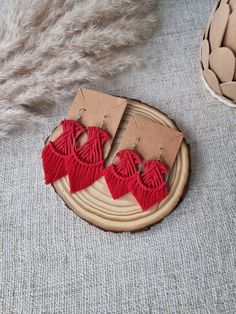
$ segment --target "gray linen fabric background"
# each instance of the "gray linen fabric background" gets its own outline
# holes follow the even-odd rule
[[[44,186],[40,155],[44,140],[53,128],[66,114],[69,104],[58,104],[51,116],[33,128],[0,142],[0,202],[0,313],[187,313],[236,313],[235,294],[236,290],[235,221],[236,197],[236,110],[226,107],[210,95],[201,81],[199,69],[199,46],[202,30],[215,1],[159,0],[158,10],[159,26],[155,35],[147,44],[139,48],[140,55],[149,53],[158,60],[147,67],[121,75],[115,79],[103,81],[90,87],[114,94],[140,99],[164,111],[178,123],[191,146],[192,172],[189,190],[184,200],[176,210],[161,223],[142,233],[131,234],[127,233],[120,234],[106,233],[86,223],[66,208],[50,186]]]

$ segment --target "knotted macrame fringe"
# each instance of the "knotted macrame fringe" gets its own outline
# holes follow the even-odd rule
[[[132,193],[138,202],[142,209],[142,210],[146,210],[150,208],[156,204],[158,204],[164,199],[168,196],[168,189],[166,183],[164,183],[160,186],[156,188],[147,188],[143,186],[140,182],[138,178],[136,178],[129,184],[129,188]]]
[[[128,193],[129,193],[128,183],[129,183],[137,172],[136,166],[141,160],[139,156],[135,152],[131,150],[122,150],[115,155],[120,159],[119,164],[112,164],[104,170],[104,176],[109,189],[113,198],[116,199]]]
[[[70,155],[66,159],[66,166],[70,184],[70,189],[71,193],[77,192],[89,186],[97,180],[103,175],[103,166],[104,162],[103,157],[102,146],[108,139],[109,141],[109,136],[103,129],[92,126],[87,128],[88,136],[88,140],[83,145],[79,147],[74,149]]]
[[[147,210],[148,209],[156,204],[160,203],[163,199],[167,197],[168,193],[167,183],[166,182],[164,176],[168,171],[168,170],[162,162],[154,160],[150,160],[144,163],[144,171],[140,175],[136,175],[135,177],[128,185],[130,191],[134,196],[143,210]]]
[[[45,177],[45,183],[48,184],[52,183],[63,177],[67,175],[67,170],[65,164],[65,157],[71,153],[73,146],[73,141],[76,133],[84,129],[84,127],[79,123],[75,121],[71,120],[62,120],[61,124],[63,128],[63,132],[54,142],[50,141],[44,148],[42,152],[42,158],[43,166]]]
[[[65,165],[64,158],[64,156],[58,154],[53,147],[53,143],[50,142],[43,150],[42,155],[43,166],[45,175],[45,183],[48,184],[52,183],[56,181],[64,176],[66,176],[67,172]]]
[[[89,186],[97,180],[103,175],[103,165],[104,161],[102,160],[96,163],[90,164],[87,163],[82,161],[72,152],[72,154],[67,158],[66,159],[66,167],[68,175],[70,186],[70,192],[73,193],[77,192]]]
[[[130,182],[130,178],[122,178],[115,173],[114,165],[110,165],[109,168],[108,170],[108,168],[104,170],[104,175],[106,182],[111,194],[113,199],[116,199],[128,193],[129,193],[128,184]]]

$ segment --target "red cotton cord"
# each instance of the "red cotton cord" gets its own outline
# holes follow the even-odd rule
[[[129,193],[128,183],[132,180],[137,172],[136,165],[140,163],[141,159],[138,154],[131,150],[122,150],[116,154],[116,157],[120,159],[118,163],[113,163],[108,167],[104,171],[104,176],[108,187],[114,200],[116,199],[128,193]]]
[[[164,164],[160,161],[150,160],[144,163],[144,171],[139,174],[136,174],[134,178],[128,185],[130,191],[134,196],[143,210],[146,210],[155,205],[160,203],[164,199],[168,196],[169,193],[166,181],[164,177],[165,174],[168,173],[168,170]]]
[[[70,155],[67,156],[66,161],[66,167],[69,179],[71,193],[77,192],[89,186],[97,180],[103,175],[103,170],[104,164],[102,147],[105,143],[110,138],[106,131],[100,128],[92,126],[87,129],[88,134],[88,138],[86,142],[79,147],[75,147]]]
[[[63,177],[67,175],[67,170],[65,164],[65,158],[71,153],[73,145],[73,141],[76,133],[84,129],[82,125],[76,121],[72,120],[64,120],[60,123],[63,129],[63,133],[54,141],[50,141],[44,148],[42,152],[42,158],[43,166],[45,177],[45,183],[48,184],[52,183]]]

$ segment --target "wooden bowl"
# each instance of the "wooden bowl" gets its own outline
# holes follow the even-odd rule
[[[201,44],[201,53],[200,60],[201,58],[202,77],[208,90],[209,90],[212,95],[225,104],[232,107],[236,107],[236,39],[235,35],[236,31],[236,0],[222,0],[216,2],[204,33]]]

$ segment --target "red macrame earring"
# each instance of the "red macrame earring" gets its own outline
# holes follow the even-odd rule
[[[140,138],[137,138],[135,143],[131,150],[122,150],[117,153],[114,157],[119,159],[119,163],[113,163],[108,167],[104,171],[104,176],[108,187],[111,193],[113,199],[116,199],[128,193],[129,193],[128,183],[132,180],[137,172],[136,166],[141,162],[141,158],[138,155],[134,150],[136,148],[137,144],[140,140]]]
[[[160,155],[157,160],[149,160],[144,163],[143,169],[140,173],[135,175],[134,179],[130,182],[128,186],[130,191],[134,196],[143,210],[147,210],[148,209],[156,204],[160,203],[163,199],[167,197],[168,193],[169,193],[166,181],[165,176],[168,172],[167,167],[159,160],[162,152],[162,147],[160,150]]]
[[[83,130],[85,128],[78,121],[81,117],[79,114],[77,121],[72,120],[64,120],[60,123],[63,129],[63,133],[54,141],[50,141],[44,148],[42,152],[42,158],[43,166],[45,177],[45,183],[48,184],[52,183],[63,177],[67,175],[67,172],[65,164],[65,157],[69,155],[72,149],[73,141],[75,134]],[[84,108],[79,111],[86,111]]]
[[[73,149],[70,155],[66,159],[66,166],[69,179],[71,193],[77,192],[89,186],[97,180],[103,175],[103,170],[104,164],[102,147],[110,138],[109,134],[104,130],[105,124],[105,120],[108,116],[105,116],[102,128],[92,126],[79,133],[87,132],[87,141],[79,147],[73,144]]]

